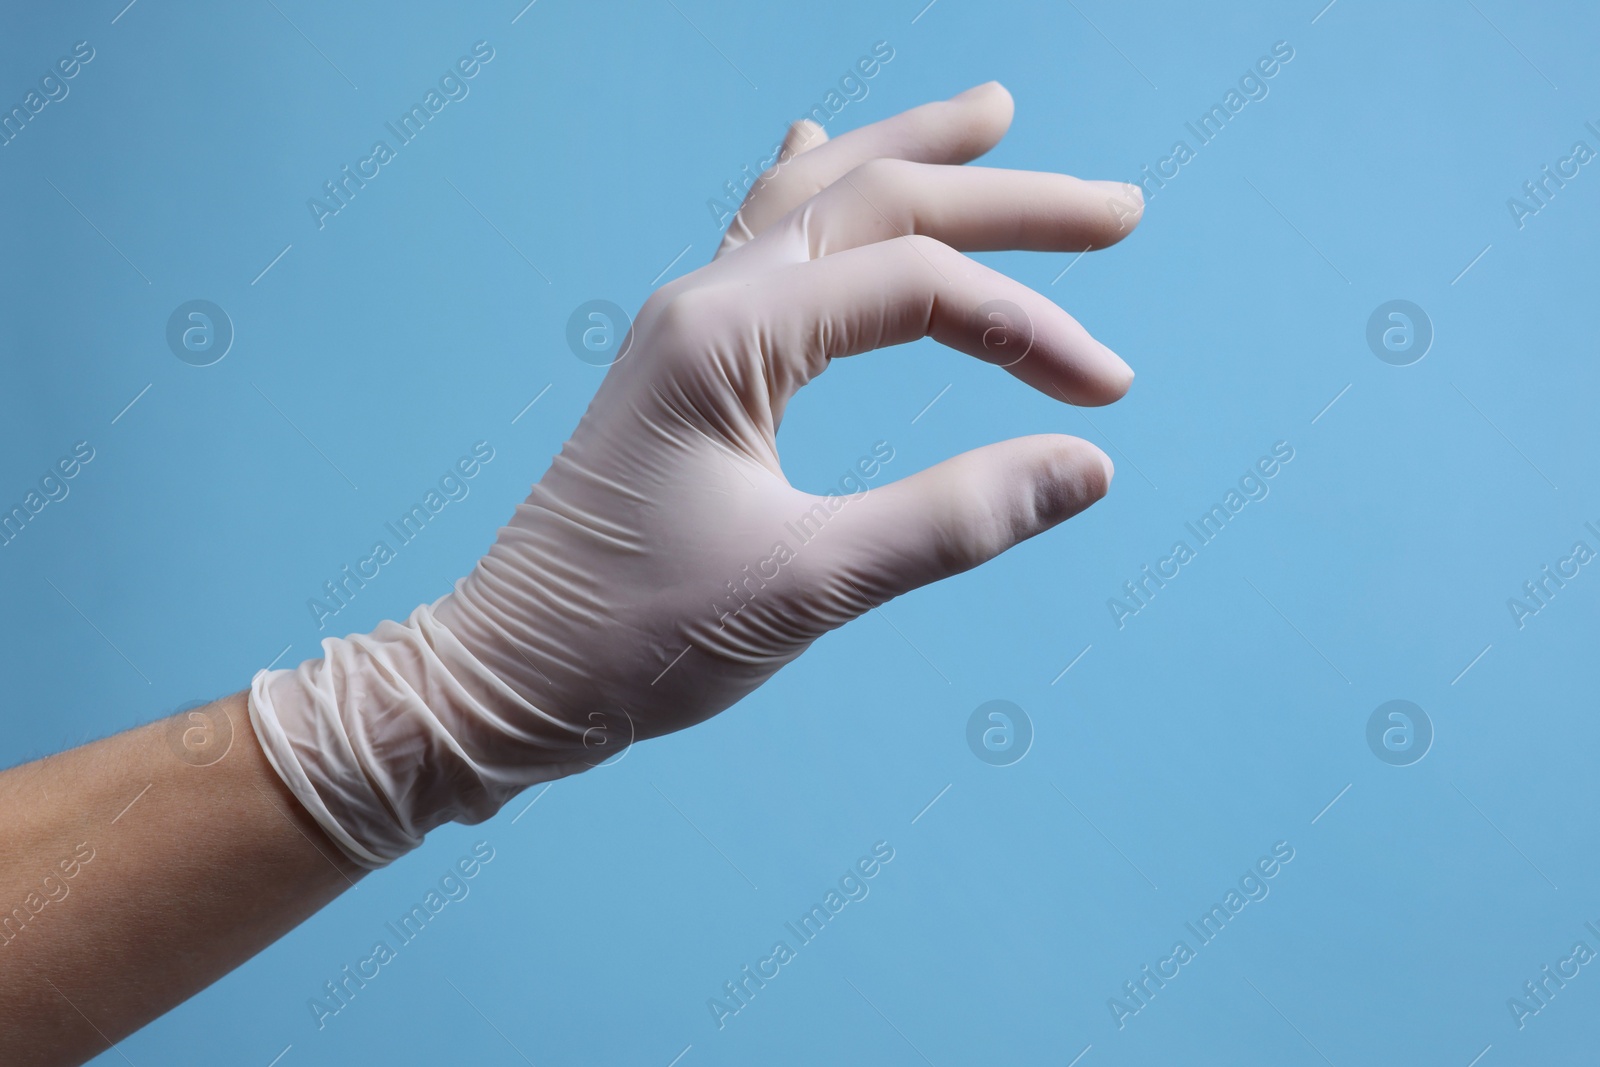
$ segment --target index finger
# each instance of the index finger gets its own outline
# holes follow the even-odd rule
[[[854,130],[785,159],[760,177],[731,223],[718,252],[718,256],[752,239],[790,211],[865,162],[878,158],[893,158],[925,163],[962,164],[982,156],[997,144],[1009,128],[1014,111],[1011,95],[999,82],[992,81],[967,90],[947,100],[928,103]]]

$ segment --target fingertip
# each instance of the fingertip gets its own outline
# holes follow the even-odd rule
[[[1107,495],[1114,475],[1114,465],[1106,453],[1086,440],[1068,435],[1051,435],[1053,447],[1049,449],[1051,457],[1041,472],[1043,476],[1036,501],[1037,512],[1046,528],[1065,520],[1088,508]]]
[[[1132,216],[1130,220],[1129,229],[1139,224],[1145,211],[1146,203],[1142,187],[1135,183],[1122,183],[1127,202],[1131,205]]]
[[[1074,405],[1098,407],[1110,405],[1122,399],[1128,393],[1135,378],[1135,371],[1112,350],[1091,338],[1091,342],[1098,350],[1098,358],[1078,370],[1066,388],[1056,385],[1055,391],[1061,400]]]
[[[1124,398],[1130,390],[1136,375],[1133,369],[1118,357],[1114,357],[1120,365],[1120,371],[1114,378],[1111,384],[1111,394],[1106,403],[1113,403]]]
[[[964,91],[956,98],[990,98],[998,105],[1002,106],[1008,118],[1014,110],[1014,99],[1007,88],[999,80],[991,80]]]
[[[1009,92],[999,80],[990,80],[962,91],[952,98],[958,100],[996,93],[1002,94],[1007,101],[1011,99]]]
[[[1107,453],[1093,444],[1081,438],[1068,436],[1064,439],[1070,443],[1072,458],[1081,475],[1082,481],[1082,494],[1085,499],[1082,506],[1086,507],[1104,497],[1109,490],[1115,471],[1114,464]]]
[[[1108,224],[1097,247],[1108,247],[1121,241],[1137,227],[1142,220],[1145,208],[1145,202],[1142,188],[1137,184],[1118,181],[1092,180],[1087,183],[1104,198],[1103,204],[1104,214]]]
[[[791,125],[785,137],[783,147],[789,150],[791,155],[795,155],[826,142],[828,138],[826,132],[821,125],[809,118],[801,118]]]
[[[1111,394],[1106,403],[1114,402],[1124,397],[1129,390],[1135,377],[1135,372],[1131,366],[1110,348],[1101,344],[1108,370],[1107,376]]]
[[[1014,115],[1015,106],[1011,93],[998,81],[991,80],[968,89],[956,95],[950,101],[974,107],[981,112],[986,128],[983,132],[983,138],[992,146],[1008,131]]]
[[[1095,451],[1098,455],[1104,475],[1104,481],[1101,493],[1102,498],[1108,492],[1114,478],[1115,469],[1114,464],[1108,454],[1096,447]]]
[[[1124,183],[1124,187],[1129,202],[1134,205],[1134,216],[1131,220],[1130,229],[1141,221],[1145,210],[1146,204],[1143,188],[1136,183]]]

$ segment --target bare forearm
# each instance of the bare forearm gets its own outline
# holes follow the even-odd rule
[[[265,758],[250,727],[244,694],[233,694],[189,715],[162,721],[0,773],[0,999],[8,1016],[0,1032],[0,1064],[53,1065],[80,1063],[215,981],[309,916],[365,873],[339,852],[293,798]],[[195,925],[196,913],[227,918],[224,922]]]

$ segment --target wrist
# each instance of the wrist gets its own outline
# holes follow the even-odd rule
[[[439,605],[419,605],[404,622],[385,621],[370,633],[323,640],[323,655],[288,670],[262,671],[253,679],[249,700],[250,719],[260,745],[279,777],[326,833],[354,861],[368,867],[383,866],[419,845],[430,829],[449,821],[481,823],[527,786],[588,768],[591,762],[569,760],[573,732],[531,704],[497,677],[433,613]]]

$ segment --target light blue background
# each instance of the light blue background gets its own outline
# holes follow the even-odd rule
[[[439,595],[472,564],[574,426],[602,375],[565,346],[568,313],[593,297],[635,308],[679,250],[670,278],[707,260],[719,237],[707,203],[881,39],[896,55],[829,127],[845,129],[997,77],[1018,100],[1013,132],[985,162],[1131,180],[1280,40],[1295,57],[1150,205],[1138,234],[1104,254],[983,256],[1077,314],[1140,372],[1129,397],[1084,416],[929,342],[848,361],[801,395],[780,440],[793,481],[820,491],[879,438],[894,443],[896,477],[1002,436],[1065,430],[1101,444],[1119,465],[1112,494],[1088,513],[982,569],[907,597],[831,636],[736,709],[471,828],[450,827],[206,992],[120,1044],[132,1064],[551,1063],[923,1063],[1134,1064],[1579,1063],[1600,1037],[1600,972],[1586,968],[1519,1033],[1505,1002],[1600,920],[1595,643],[1600,577],[1588,567],[1519,631],[1505,602],[1598,522],[1594,267],[1600,167],[1590,165],[1519,231],[1505,202],[1600,120],[1592,9],[1489,0],[1244,4],[896,2],[745,5],[700,0],[570,3],[414,3],[334,8],[293,0],[229,6],[98,0],[66,12],[10,11],[0,38],[0,102],[7,108],[82,38],[97,56],[0,156],[5,226],[0,498],[8,507],[81,438],[97,457],[0,557],[8,702],[0,758],[20,762],[243,687],[257,668],[317,653],[307,600],[479,439],[498,451],[473,486],[336,619],[339,632],[363,630]],[[306,1003],[479,839],[497,850],[470,890],[320,1032]],[[720,1032],[705,1005],[879,839],[897,852],[870,888]],[[397,159],[320,232],[304,204],[481,38],[496,57]],[[1105,604],[1280,439],[1296,457],[1199,557],[1119,632]],[[1119,1032],[1107,1002],[1279,840],[1297,853],[1255,902]],[[166,349],[167,315],[193,297],[227,308],[238,336],[221,363],[195,369]],[[966,748],[967,715],[995,697],[1020,703],[1037,733],[1021,763],[991,768]],[[1367,716],[1395,697],[1426,708],[1438,735],[1421,763],[1393,768],[1366,747]],[[1422,362],[1394,368],[1367,349],[1367,316],[1394,297],[1425,307],[1437,336]]]

